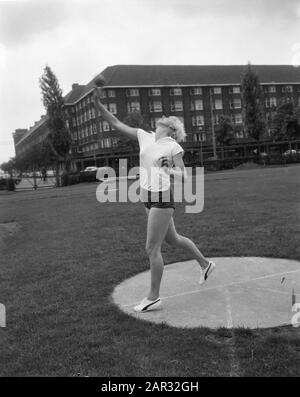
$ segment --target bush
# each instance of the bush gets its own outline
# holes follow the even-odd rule
[[[8,178],[7,181],[7,190],[12,191],[16,190],[15,189],[15,183],[13,178]]]
[[[63,173],[61,177],[61,186],[67,186],[75,184],[80,183],[80,175],[77,173],[72,172],[70,173]]]
[[[6,190],[7,188],[7,180],[3,178],[1,178],[0,181],[0,190]]]
[[[73,173],[68,175],[68,185],[71,185],[80,183],[80,175],[78,174]]]

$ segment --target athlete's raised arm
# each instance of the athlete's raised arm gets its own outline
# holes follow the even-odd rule
[[[104,120],[106,120],[114,129],[132,139],[137,139],[137,128],[133,128],[128,126],[117,119],[112,113],[108,111],[104,105],[101,102],[99,98],[101,89],[97,88],[95,88],[94,93],[94,100],[95,106],[97,109],[101,114]]]

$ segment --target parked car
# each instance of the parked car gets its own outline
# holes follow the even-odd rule
[[[297,156],[295,155],[300,154],[300,151],[297,152],[297,150],[291,149],[287,150],[283,153],[283,156]]]
[[[90,166],[88,168],[87,166],[84,170],[80,171],[80,181],[83,182],[91,182],[96,181],[96,176],[98,168],[99,167]]]
[[[83,172],[91,172],[99,170],[98,169],[98,167],[92,166],[88,166],[90,167],[86,167]]]

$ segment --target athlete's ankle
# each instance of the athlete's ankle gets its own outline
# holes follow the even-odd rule
[[[157,300],[159,298],[159,294],[148,293],[150,294],[147,296],[147,298],[148,300],[153,301]]]
[[[205,259],[207,260],[201,260],[203,261],[199,262],[200,266],[202,269],[202,270],[206,269],[209,265],[209,260]]]

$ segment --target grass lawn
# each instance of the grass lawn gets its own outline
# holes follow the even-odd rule
[[[17,226],[13,235],[7,234],[0,244],[0,302],[6,305],[8,327],[0,329],[0,376],[9,376],[137,376],[300,376],[300,329],[290,326],[264,330],[228,329],[210,330],[206,328],[180,329],[138,320],[121,312],[111,301],[110,296],[115,286],[123,280],[149,268],[144,250],[146,217],[143,204],[119,203],[99,204],[95,198],[96,184],[83,184],[58,189],[0,194],[0,223],[16,222]],[[299,166],[234,171],[207,174],[205,186],[205,210],[199,214],[184,214],[184,205],[177,205],[175,216],[178,231],[193,239],[207,256],[259,256],[300,259],[299,244]],[[170,250],[164,246],[165,263],[188,259],[183,252]]]

